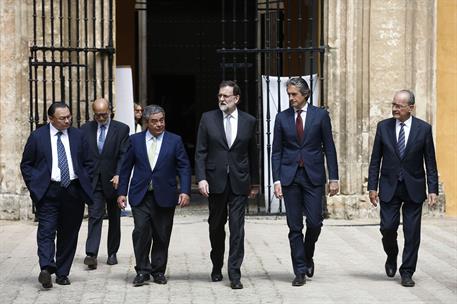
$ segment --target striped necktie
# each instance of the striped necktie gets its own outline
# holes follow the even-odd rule
[[[60,130],[57,134],[57,146],[58,166],[60,170],[61,183],[60,181],[60,183],[62,187],[66,188],[70,185],[71,179],[70,181],[70,176],[67,158],[65,148],[61,140],[62,133]]]
[[[100,128],[100,132],[97,145],[98,147],[99,153],[101,153],[103,149],[104,144],[106,135],[105,136],[106,127],[105,125],[101,125]]]
[[[405,123],[401,122],[400,125],[401,126],[398,137],[397,145],[399,152],[401,158],[403,158],[405,150],[405,134],[404,129]]]

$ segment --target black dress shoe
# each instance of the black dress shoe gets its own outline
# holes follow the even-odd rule
[[[85,259],[84,260],[84,264],[88,266],[89,269],[93,270],[97,268],[97,258],[95,256],[87,255]]]
[[[405,287],[414,287],[415,285],[415,283],[410,275],[403,275],[401,278],[401,285]]]
[[[38,279],[38,281],[42,284],[43,288],[49,289],[47,288],[52,288],[53,284],[52,286],[51,274],[48,270],[44,269],[40,272]]]
[[[311,260],[311,261],[306,263],[306,267],[305,272],[306,276],[310,278],[313,277],[314,273],[314,263],[312,259]]]
[[[215,270],[214,269],[211,273],[211,278],[212,282],[217,282],[222,281],[223,277],[223,276],[220,270],[219,271]]]
[[[394,262],[390,262],[389,259],[388,259],[385,264],[385,268],[386,274],[388,277],[394,277],[396,273],[397,269],[397,265],[395,261]]]
[[[167,280],[163,273],[154,273],[153,275],[153,279],[154,283],[161,284],[167,284]]]
[[[233,280],[232,282],[231,280],[230,287],[233,289],[243,289],[243,284],[239,281],[241,280]]]
[[[296,276],[292,282],[292,286],[303,286],[306,282],[306,278],[305,274],[300,274],[296,275]]]
[[[111,254],[108,258],[107,260],[107,264],[110,265],[114,265],[118,264],[118,263],[117,259],[116,254]]]
[[[71,283],[68,277],[66,276],[59,276],[61,277],[56,277],[56,284],[63,285],[70,285]]]
[[[133,282],[133,285],[136,287],[141,286],[145,284],[145,282],[150,280],[150,275],[148,274],[138,273],[140,274],[137,274]]]

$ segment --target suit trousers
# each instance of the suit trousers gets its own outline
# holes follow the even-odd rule
[[[306,269],[312,261],[314,255],[315,245],[319,237],[323,220],[323,215],[322,196],[324,192],[324,185],[316,186],[312,184],[303,167],[299,167],[291,185],[287,186],[282,186],[282,188],[286,210],[287,223],[289,228],[289,232],[288,236],[290,245],[293,268],[296,275],[300,274],[304,274]],[[304,227],[303,222],[303,213],[306,217],[306,233],[304,238],[302,231]]]
[[[101,183],[100,178],[93,195],[94,198],[93,204],[88,206],[88,213],[89,217],[88,222],[88,234],[86,244],[86,255],[97,256],[98,254],[102,231],[103,218],[105,213],[105,204],[107,209],[109,225],[108,229],[107,246],[108,256],[117,253],[120,245],[121,232],[120,219],[121,210],[117,206],[116,198],[107,198],[104,194]]]
[[[209,226],[209,236],[212,249],[210,255],[214,270],[222,270],[225,250],[225,226],[228,215],[229,223],[230,237],[229,246],[228,269],[229,280],[239,280],[241,276],[240,268],[244,257],[244,237],[245,209],[248,201],[246,195],[237,195],[232,192],[230,184],[230,176],[228,176],[226,186],[224,192],[215,194],[210,194],[208,199],[209,203],[209,216],[208,220]]]
[[[81,198],[82,189],[78,180],[74,180],[67,188],[60,187],[60,183],[55,182],[51,182],[44,197],[36,206],[38,222],[37,237],[38,252],[39,262],[41,270],[47,269],[51,273],[56,273],[57,276],[68,276],[75,255],[77,244],[79,230],[82,222],[84,210],[84,204]],[[55,241],[57,233],[57,243]]]
[[[383,236],[382,241],[384,250],[388,256],[388,260],[392,262],[396,261],[398,253],[397,234],[398,227],[400,223],[400,209],[402,210],[403,222],[404,244],[404,248],[402,256],[402,264],[399,270],[401,275],[407,274],[411,275],[415,272],[418,256],[418,252],[420,243],[422,204],[415,203],[411,200],[404,183],[399,181],[394,195],[391,201],[387,202],[380,201],[381,208],[380,213],[381,218],[380,231]]]
[[[133,244],[136,261],[136,272],[146,274],[165,273],[168,256],[168,249],[172,230],[175,207],[166,208],[158,206],[152,191],[148,191],[142,201],[138,206],[132,206],[132,212],[134,219],[134,229],[132,233]]]

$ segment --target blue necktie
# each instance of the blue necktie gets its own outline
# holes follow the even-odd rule
[[[67,158],[65,148],[61,140],[61,137],[63,133],[59,131],[57,134],[57,150],[58,162],[58,166],[60,170],[61,180],[61,186],[65,188],[66,188],[70,185],[71,179],[70,181],[70,176]]]
[[[400,158],[404,158],[403,157],[405,150],[405,135],[404,128],[405,124],[403,123],[404,122],[400,123],[401,128],[400,129],[397,143],[398,151],[399,149]]]
[[[101,125],[100,128],[100,133],[97,146],[100,154],[102,152],[105,139],[105,131],[106,127],[105,125]]]

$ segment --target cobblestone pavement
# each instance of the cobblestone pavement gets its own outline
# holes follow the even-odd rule
[[[371,303],[457,303],[457,219],[423,219],[422,240],[419,256],[418,268],[414,276],[416,283],[414,288],[401,287],[398,272],[395,278],[388,278],[384,272],[385,256],[382,249],[379,225],[374,220],[326,220],[318,245],[315,258],[316,270],[314,277],[301,287],[291,287],[293,277],[285,217],[247,217],[246,224],[245,258],[242,268],[243,290],[230,290],[226,272],[222,282],[212,283],[210,279],[211,263],[209,257],[208,227],[206,221],[206,209],[177,210],[170,247],[167,274],[169,281],[167,285],[151,284],[133,288],[132,283],[135,275],[131,233],[134,221],[129,217],[122,217],[122,242],[118,255],[119,265],[106,266],[106,241],[107,221],[104,222],[103,237],[100,253],[98,269],[90,271],[83,265],[85,239],[87,232],[87,221],[85,220],[81,229],[77,253],[70,276],[71,286],[54,285],[51,290],[43,290],[37,280],[39,269],[36,253],[36,223],[0,221],[0,303],[178,303]],[[400,232],[400,246],[402,241]]]

